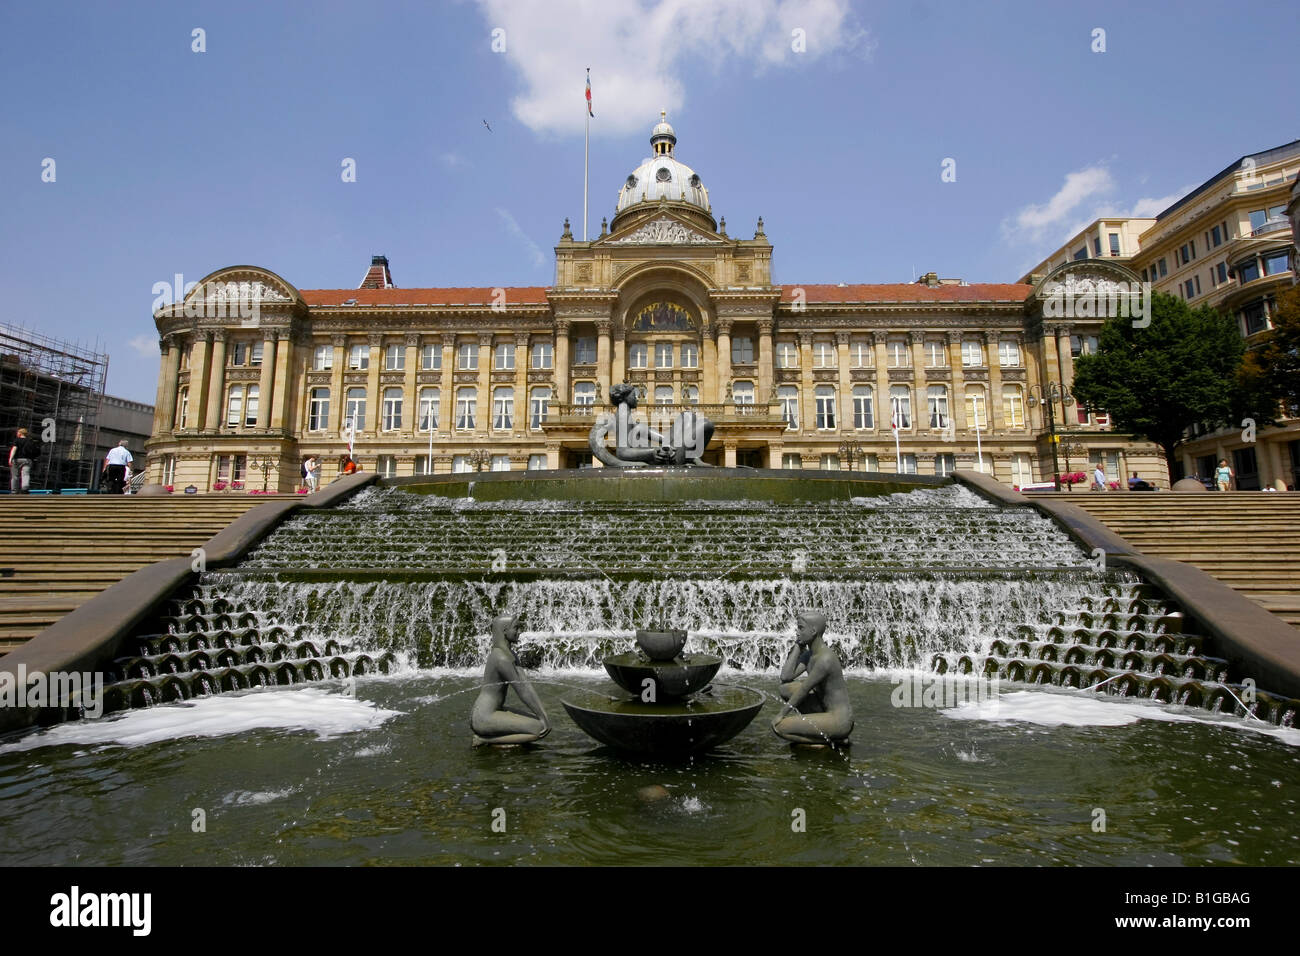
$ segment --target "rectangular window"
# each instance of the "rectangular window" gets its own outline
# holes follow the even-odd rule
[[[648,366],[648,349],[646,343],[633,343],[628,346],[627,363],[629,369],[646,369]]]
[[[1073,255],[1073,260],[1081,260],[1087,258],[1087,247],[1085,246],[1077,250]]]
[[[1190,299],[1195,295],[1194,285],[1193,280],[1189,279],[1184,282],[1184,288],[1185,298]]]
[[[496,472],[507,471],[511,471],[510,463],[510,459],[508,455],[491,455],[490,470]]]
[[[391,344],[386,347],[385,354],[385,370],[390,371],[400,371],[405,369],[405,351],[403,346],[399,344]]]
[[[1188,244],[1183,244],[1178,251],[1178,257],[1180,264],[1185,265],[1189,263]]]
[[[740,336],[732,339],[731,350],[731,361],[733,365],[744,365],[753,364],[754,360],[753,345],[752,339],[746,336]]]
[[[836,453],[824,453],[820,455],[820,470],[839,470],[840,466],[839,457]]]
[[[1226,262],[1220,262],[1216,268],[1218,280],[1220,284],[1227,282],[1228,277],[1227,274],[1227,266]]]
[[[927,388],[927,409],[929,417],[929,428],[934,429],[944,429],[949,425],[948,412],[947,388],[942,385],[932,385]]]
[[[681,363],[681,367],[685,369],[693,369],[698,367],[698,346],[694,343],[682,343],[680,351]]]
[[[942,339],[931,338],[926,340],[925,344],[926,366],[932,368],[949,367],[949,355],[946,341]]]
[[[673,368],[674,350],[672,343],[656,343],[655,348],[655,368],[660,369],[669,369]]]
[[[1216,248],[1221,244],[1222,238],[1222,233],[1219,226],[1215,225],[1210,231],[1208,235],[1208,240],[1212,247]]]
[[[367,370],[369,366],[369,348],[365,345],[353,345],[350,350],[349,355],[349,370]]]
[[[797,453],[782,453],[782,469],[795,470],[802,468],[802,456]]]
[[[983,345],[978,339],[966,338],[962,342],[962,362],[964,367],[980,367],[984,365]]]
[[[245,475],[247,459],[246,455],[220,455],[217,459],[217,480],[222,481],[228,481],[233,482],[242,481]]]
[[[315,347],[313,357],[313,370],[318,371],[327,371],[332,370],[333,356],[333,348],[329,345],[319,345]]]
[[[574,404],[581,406],[593,406],[595,402],[595,392],[596,388],[595,383],[589,382],[578,382],[574,384]]]
[[[259,408],[260,386],[256,385],[250,385],[247,389],[247,393],[244,414],[244,423],[246,427],[256,427]]]
[[[236,342],[232,344],[229,356],[228,365],[239,367],[247,364],[248,352],[248,344],[244,342]]]
[[[1284,250],[1280,250],[1276,252],[1265,254],[1264,259],[1264,275],[1276,275],[1288,271],[1289,267],[1288,253]]]
[[[1024,428],[1024,406],[1022,392],[1019,385],[1003,385],[1003,400],[1005,423],[1008,428]]]
[[[1259,229],[1267,219],[1267,214],[1265,209],[1254,210],[1249,212],[1249,219],[1252,231],[1253,232]]]
[[[1120,236],[1116,233],[1108,233],[1109,243],[1110,256],[1121,256],[1120,241]]]
[[[1021,364],[1020,351],[1018,342],[1013,339],[1001,339],[999,343],[999,365],[1003,368],[1018,368]]]
[[[869,386],[855,386],[852,393],[853,404],[854,428],[859,430],[874,429],[874,402],[873,389]]]
[[[547,456],[544,454],[530,454],[528,459],[527,470],[544,470],[547,466]]]
[[[813,368],[837,368],[837,354],[834,342],[827,340],[816,340],[813,345]]]
[[[1155,264],[1158,266],[1160,277],[1164,278],[1168,272],[1166,259],[1163,257]]]
[[[180,391],[180,397],[177,421],[177,427],[183,429],[187,427],[189,400],[189,389],[185,388]]]
[[[1030,457],[1027,453],[1014,453],[1011,457],[1012,483],[1018,489],[1034,482],[1033,478]]]
[[[870,367],[874,364],[873,349],[872,343],[868,338],[861,336],[856,336],[851,338],[849,347],[851,368],[865,368]]]
[[[904,474],[917,474],[917,466],[916,455],[913,453],[903,453],[900,465],[899,473]]]
[[[457,366],[459,370],[472,371],[477,371],[478,367],[478,358],[479,348],[477,344],[469,343],[463,343],[458,346],[457,354],[458,358]]]
[[[347,391],[345,406],[345,419],[343,423],[345,430],[350,426],[356,432],[362,431],[366,426],[366,413],[367,409],[366,392],[364,388],[352,388]]]
[[[425,432],[437,429],[439,412],[440,390],[435,388],[424,388],[420,393],[418,414],[419,420],[419,430]]]
[[[1268,326],[1268,321],[1263,303],[1256,303],[1244,309],[1242,313],[1247,336],[1264,331]]]
[[[775,346],[776,367],[780,368],[793,369],[799,367],[799,350],[796,342],[788,340],[779,340]]]
[[[1101,237],[1093,237],[1093,257],[1101,257],[1102,253]]]
[[[238,426],[242,414],[243,390],[241,386],[235,386],[230,389],[228,396],[228,403],[226,425],[233,427]]]
[[[515,367],[515,345],[506,343],[500,343],[495,346],[493,366],[494,370],[505,371],[512,371]]]
[[[890,368],[905,368],[911,366],[911,352],[905,337],[890,337],[887,342],[887,349]]]
[[[551,396],[551,388],[541,387],[532,389],[530,404],[530,427],[534,430],[538,430],[546,420],[548,413]]]
[[[670,405],[674,404],[674,393],[673,386],[669,385],[659,385],[655,387],[654,396],[654,403],[657,405]],[[737,404],[741,404],[738,396],[737,398]],[[750,398],[752,404],[752,392]]]
[[[1237,267],[1238,280],[1241,285],[1259,278],[1260,274],[1258,260],[1253,258]]]
[[[414,474],[419,475],[433,475],[432,460],[428,455],[420,455],[415,458]]]
[[[936,455],[935,462],[935,474],[938,476],[950,476],[955,470],[955,455],[942,453]]]
[[[573,364],[580,365],[595,364],[597,355],[596,338],[585,336],[576,338],[574,352]]]
[[[535,342],[532,347],[532,368],[539,370],[550,370],[553,366],[553,343],[549,342]]]
[[[427,371],[442,369],[442,347],[438,344],[425,344],[421,350],[421,369]]]
[[[381,455],[377,457],[376,466],[376,471],[382,477],[388,478],[395,477],[397,473],[397,466],[396,457],[391,455]]]
[[[780,386],[778,390],[778,397],[780,404],[782,417],[786,423],[787,430],[794,430],[799,427],[798,408],[798,389],[794,386]]]
[[[467,473],[473,470],[472,466],[467,455],[454,455],[452,462],[452,473]]]
[[[738,406],[752,406],[754,403],[754,386],[752,382],[742,381],[734,382],[732,392],[734,404]],[[658,390],[656,397],[658,399]]]

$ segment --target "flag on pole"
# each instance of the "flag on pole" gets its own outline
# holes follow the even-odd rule
[[[586,90],[585,94],[586,98],[589,117],[594,117],[594,113],[592,111],[592,97],[590,79],[590,69],[587,67],[587,75]]]

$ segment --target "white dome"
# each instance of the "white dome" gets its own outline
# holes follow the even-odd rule
[[[662,199],[688,202],[709,213],[711,209],[707,190],[694,170],[669,155],[658,155],[644,160],[626,179],[618,195],[616,214],[639,202],[656,202]]]

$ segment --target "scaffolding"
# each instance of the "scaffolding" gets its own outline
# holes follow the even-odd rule
[[[20,427],[27,427],[30,437],[41,443],[41,456],[32,465],[31,488],[57,492],[66,488],[93,489],[99,481],[98,454],[99,418],[103,402],[109,356],[80,345],[51,338],[33,330],[0,324],[0,440],[4,441],[5,454],[0,459],[0,489],[9,489],[8,449]]]

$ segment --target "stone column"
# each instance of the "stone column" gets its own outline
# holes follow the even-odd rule
[[[627,381],[626,347],[626,334],[625,327],[620,323],[612,329],[611,335],[612,347],[611,372],[610,380],[614,383]]]
[[[809,331],[803,331],[798,334],[800,350],[800,407],[802,411],[803,430],[808,434],[816,436],[815,378],[813,371],[812,355],[813,333]]]
[[[272,431],[290,431],[294,371],[291,365],[291,359],[294,353],[294,344],[292,334],[287,330],[279,332],[279,340],[277,344],[273,391],[275,397],[270,424]]]
[[[358,431],[364,430],[372,439],[378,436],[382,398],[380,383],[380,374],[383,358],[383,333],[370,333],[368,337],[369,353],[369,363],[366,388],[367,392],[366,421]]]
[[[1039,394],[1045,400],[1049,399],[1047,383],[1060,380],[1060,371],[1056,336],[1057,332],[1056,327],[1043,325],[1042,330],[1041,341],[1041,356],[1038,379],[1040,387]],[[1047,431],[1047,412],[1040,403],[1036,408],[1039,417],[1034,427],[1040,431]],[[1059,419],[1054,410],[1053,415]]]
[[[961,359],[961,331],[947,331],[947,338],[952,390],[952,405],[950,412],[952,416],[954,436],[966,434],[966,405],[964,371]]]
[[[720,403],[726,401],[727,389],[731,381],[731,333],[733,325],[733,319],[718,317],[717,322],[717,350],[716,359],[717,377],[715,389],[716,401]]]
[[[737,442],[733,440],[728,440],[724,442],[724,467],[732,468],[736,467],[737,457]]]
[[[570,392],[570,336],[571,322],[566,319],[556,319],[555,324],[555,333],[553,355],[554,376],[557,395],[553,401],[564,404],[571,404],[573,397]]]
[[[405,350],[405,360],[403,388],[403,421],[402,436],[412,440],[418,435],[418,394],[417,379],[419,364],[419,351],[420,337],[418,333],[407,333],[404,338]]]
[[[209,386],[208,368],[212,339],[211,332],[195,334],[190,364],[190,427],[200,431],[204,428],[206,420],[206,408]]]
[[[331,337],[333,353],[331,368],[330,397],[331,402],[329,420],[327,424],[331,439],[337,439],[345,445],[346,441],[342,437],[346,392],[344,385],[344,371],[346,359],[346,335],[338,334]]]
[[[780,469],[782,466],[784,447],[783,443],[779,441],[771,441],[768,446],[768,460],[767,467],[774,469]]]
[[[989,373],[989,420],[991,433],[1001,436],[1005,434],[1007,428],[1003,405],[1001,371],[998,359],[998,349],[1000,333],[996,331],[985,331],[985,340]]]
[[[217,430],[221,421],[225,405],[224,382],[226,343],[227,333],[223,328],[213,332],[213,347],[211,364],[208,376],[209,381],[205,428],[208,432]]]
[[[476,410],[475,436],[487,436],[491,430],[493,405],[491,369],[493,357],[493,333],[479,333],[477,337],[479,352],[479,362],[477,388],[478,392],[478,406]]]
[[[756,403],[761,405],[767,402],[772,393],[774,379],[773,352],[773,331],[774,321],[769,318],[758,319],[758,375]]]
[[[278,397],[274,391],[274,376],[278,334],[277,330],[268,330],[263,341],[262,364],[259,381],[259,405],[256,426],[261,431],[268,430],[271,417],[271,403]]]
[[[925,375],[924,340],[926,335],[920,330],[909,330],[909,336],[912,365],[911,387],[913,395],[912,421],[918,434],[924,429],[929,430],[928,384]]]
[[[456,358],[456,337],[454,333],[443,333],[441,337],[442,351],[442,358],[439,388],[439,425],[437,431],[445,433],[453,433],[455,401],[454,369]]]
[[[700,341],[701,402],[706,404],[722,402],[722,395],[718,381],[718,352],[716,340],[717,331],[716,326],[704,330]]]
[[[529,425],[528,412],[529,408],[528,387],[528,350],[530,337],[528,333],[516,333],[514,338],[515,344],[514,421],[514,432],[527,435]]]
[[[1060,382],[1067,387],[1073,384],[1073,365],[1071,349],[1071,326],[1058,326],[1056,331],[1060,370]],[[1061,420],[1066,427],[1077,427],[1079,423],[1077,402],[1062,406],[1061,415]]]
[[[181,348],[177,336],[169,334],[160,338],[160,378],[156,401],[154,434],[159,436],[171,433],[175,425],[177,393]]]
[[[607,318],[596,320],[597,338],[597,384],[602,402],[608,398],[611,381],[612,364],[611,343],[612,322]]]

